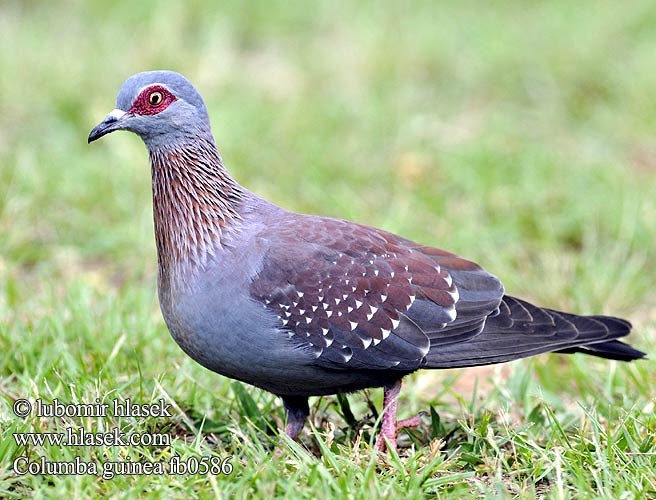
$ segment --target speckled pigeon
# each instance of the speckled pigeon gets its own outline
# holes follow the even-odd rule
[[[237,183],[226,171],[212,134],[207,110],[199,93],[182,75],[168,71],[149,71],[131,76],[121,87],[115,109],[89,134],[89,143],[115,130],[128,130],[140,136],[148,148],[151,162],[155,233],[158,256],[158,293],[163,316],[174,339],[189,356],[212,371],[257,386],[281,397],[287,413],[287,435],[297,438],[308,415],[308,397],[349,392],[371,387],[384,387],[384,411],[376,449],[395,446],[398,427],[418,424],[417,418],[398,423],[395,418],[402,377],[417,370],[462,367],[499,363],[553,351],[563,353],[580,352],[627,362],[645,354],[618,340],[630,333],[630,322],[611,316],[581,316],[538,307],[506,294],[500,281],[476,264],[448,252],[429,247],[376,228],[343,220],[290,212],[255,195]]]

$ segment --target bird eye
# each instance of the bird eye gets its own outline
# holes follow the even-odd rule
[[[150,94],[148,100],[149,98],[149,103],[154,106],[158,105],[162,102],[163,98],[162,93],[157,91]]]

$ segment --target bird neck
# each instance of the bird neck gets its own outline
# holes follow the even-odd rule
[[[174,273],[202,267],[217,249],[221,247],[226,235],[237,230],[240,219],[238,208],[245,194],[243,188],[227,173],[213,139],[209,133],[209,137],[198,137],[184,145],[173,144],[150,151],[153,193],[154,222],[160,277],[166,284]]]

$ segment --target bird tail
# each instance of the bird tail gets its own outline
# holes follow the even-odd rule
[[[628,361],[645,357],[644,353],[618,340],[631,332],[631,324],[624,319],[608,316],[581,316],[538,307],[519,299],[506,295],[502,300],[497,311],[488,317],[481,332],[465,342],[431,350],[427,357],[426,368],[462,367],[491,364],[509,361],[548,352],[569,353],[580,352],[603,358]]]
[[[622,361],[630,361],[642,358],[646,355],[644,352],[640,351],[621,341],[611,341],[609,342],[603,342],[572,348],[554,351],[560,353],[574,353],[579,352],[603,358]]]

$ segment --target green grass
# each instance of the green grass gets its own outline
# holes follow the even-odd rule
[[[431,1],[403,2],[191,2],[165,5],[155,2],[6,2],[0,5],[0,346],[0,498],[251,498],[285,496],[292,498],[465,498],[656,498],[656,340],[656,244],[656,11],[651,2],[496,2],[493,6],[471,1],[439,6]],[[429,412],[421,429],[402,436],[400,454],[378,457],[370,449],[375,422],[369,401],[380,409],[381,391],[352,395],[340,406],[335,398],[312,399],[314,428],[306,430],[300,444],[285,442],[281,457],[272,454],[284,413],[275,397],[207,372],[185,356],[171,339],[158,310],[148,157],[138,137],[119,133],[88,147],[86,135],[112,108],[120,84],[133,73],[152,68],[174,68],[190,78],[205,97],[222,154],[232,174],[250,189],[287,208],[366,222],[474,259],[503,279],[508,291],[547,306],[579,312],[617,314],[633,320],[632,344],[650,353],[651,359],[627,365],[579,356],[543,356],[481,371],[421,372],[405,380],[401,418],[423,410]],[[100,481],[96,476],[14,475],[11,462],[25,453],[35,460],[152,461],[234,455],[232,475],[122,476]],[[12,403],[21,397],[71,403],[130,398],[143,404],[163,398],[174,406],[172,418],[15,418]],[[13,432],[61,432],[70,425],[97,432],[117,426],[125,432],[164,432],[172,438],[171,446],[16,447]],[[362,424],[347,425],[349,409]]]

